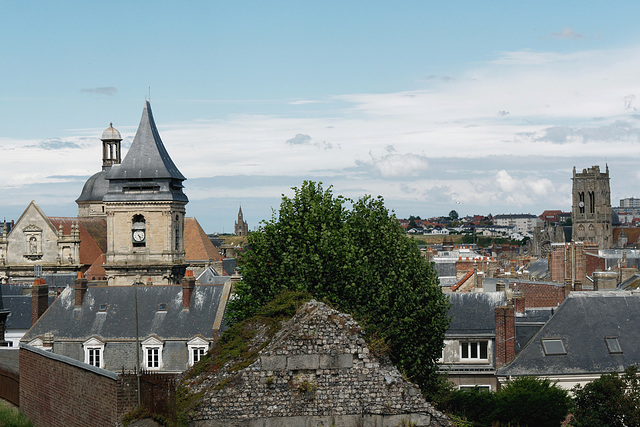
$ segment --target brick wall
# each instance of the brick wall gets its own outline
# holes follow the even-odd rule
[[[65,427],[71,425],[112,426],[117,425],[120,417],[134,406],[137,401],[135,383],[119,379],[117,374],[87,365],[67,357],[54,354],[36,348],[22,345],[20,349],[20,411],[37,426],[58,426]]]
[[[526,282],[512,282],[508,286],[515,291],[520,291],[524,298],[524,304],[525,308],[550,307],[556,307],[564,300],[565,296],[564,286],[544,283]]]

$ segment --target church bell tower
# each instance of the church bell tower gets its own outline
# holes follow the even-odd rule
[[[121,163],[119,161],[119,150],[108,150],[102,161],[111,164],[106,173],[109,188],[103,198],[107,220],[107,247],[105,268],[109,285],[131,285],[137,276],[146,284],[178,284],[186,271],[184,236],[185,205],[189,202],[183,191],[182,182],[186,179],[176,167],[165,148],[155,124],[149,102],[146,100],[139,126],[131,146]],[[118,153],[115,157],[110,153]]]
[[[594,166],[577,173],[574,166],[573,173],[572,210],[572,229],[573,241],[593,242],[598,244],[600,249],[610,249],[613,244],[613,238],[612,215],[610,199],[610,186],[608,164],[604,173],[600,171],[599,166]]]

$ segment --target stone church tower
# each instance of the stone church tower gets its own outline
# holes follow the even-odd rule
[[[574,166],[573,173],[572,208],[573,241],[593,242],[597,244],[600,249],[610,249],[613,245],[613,237],[612,216],[610,196],[609,171],[607,164],[605,173],[600,172],[599,166],[594,166],[577,173]]]
[[[235,223],[234,228],[234,232],[236,236],[244,236],[248,235],[248,225],[246,221],[244,221],[241,206],[239,209],[237,221]]]
[[[189,202],[183,191],[182,182],[186,179],[180,172],[168,154],[160,137],[153,118],[150,103],[146,101],[139,127],[127,155],[119,163],[119,144],[103,146],[108,156],[103,158],[103,169],[107,161],[105,178],[108,182],[108,190],[102,199],[107,220],[107,247],[105,268],[109,285],[131,285],[138,275],[144,284],[179,284],[186,268],[184,234],[185,205]]]

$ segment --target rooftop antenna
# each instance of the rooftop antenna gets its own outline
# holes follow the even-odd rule
[[[150,90],[150,85],[148,88],[148,91],[149,103],[151,99]]]

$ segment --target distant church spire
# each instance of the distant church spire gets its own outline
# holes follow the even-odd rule
[[[236,222],[235,223],[234,231],[237,236],[244,236],[248,235],[248,226],[247,222],[243,220],[243,214],[241,206],[240,206],[238,214],[238,218]]]

